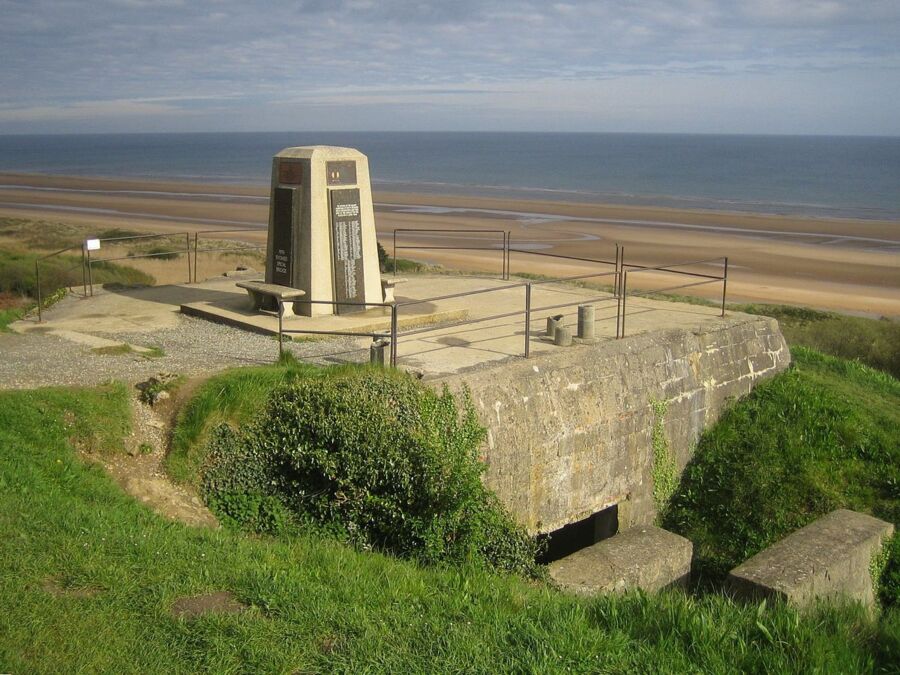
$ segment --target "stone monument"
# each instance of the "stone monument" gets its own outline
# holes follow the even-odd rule
[[[367,157],[355,149],[329,146],[306,146],[283,149],[273,157],[265,283],[305,290],[304,300],[335,301],[334,305],[297,302],[293,311],[306,316],[317,316],[365,311],[366,307],[341,303],[382,303],[382,289],[377,251],[374,215]],[[274,308],[275,300],[273,296],[269,308]]]

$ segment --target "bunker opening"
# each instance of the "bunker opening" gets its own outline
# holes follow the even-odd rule
[[[618,505],[614,504],[579,521],[574,522],[547,534],[539,535],[538,539],[542,546],[542,552],[537,561],[542,564],[548,564],[609,538],[618,533],[619,526],[618,515]]]

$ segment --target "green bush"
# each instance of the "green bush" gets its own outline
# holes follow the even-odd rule
[[[438,394],[409,376],[380,370],[360,369],[336,377],[303,379],[274,390],[262,415],[237,432],[221,426],[211,437],[202,484],[206,500],[221,517],[256,531],[278,531],[293,523],[308,523],[337,532],[356,545],[427,562],[464,562],[524,574],[537,574],[536,544],[512,519],[479,480],[483,469],[476,452],[484,436],[468,396],[463,396],[461,409],[449,390]],[[275,498],[287,511],[275,509],[270,498]]]

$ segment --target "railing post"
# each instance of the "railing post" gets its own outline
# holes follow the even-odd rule
[[[393,276],[397,277],[397,262],[396,249],[397,251],[396,243],[396,239],[397,233],[395,228],[393,231],[393,249],[392,253],[393,261]],[[393,349],[392,352],[393,355]]]
[[[86,269],[85,256],[85,244],[86,243],[82,242],[81,249],[82,268],[83,286],[83,297],[87,297],[87,279],[86,275],[87,273]]]
[[[398,327],[397,304],[391,304],[391,340],[390,365],[395,368],[397,364],[398,349],[397,342]]]
[[[90,292],[90,296],[93,297],[93,290],[92,269],[91,256],[90,249],[87,249],[86,256],[87,254],[87,260],[88,280]]]
[[[532,286],[530,282],[525,285],[525,316],[524,337],[525,341],[524,348],[524,358],[528,359],[530,355],[530,332],[531,294]]]
[[[724,318],[725,314],[726,296],[727,288],[728,266],[728,259],[727,255],[724,259],[724,263],[723,286],[722,294],[721,317]]]
[[[626,308],[627,286],[627,271],[623,271],[623,275],[621,297],[621,319],[620,317],[621,328],[619,338],[625,338],[625,324]]]
[[[511,244],[511,231],[507,231],[506,252],[506,280],[509,280],[511,276],[511,258],[510,254]]]
[[[279,356],[279,361],[281,361],[283,354],[283,301],[281,298],[277,298],[278,308],[278,334]]]
[[[193,280],[195,284],[197,281],[198,253],[198,248],[199,232],[194,232],[194,258],[193,265],[194,263]]]
[[[192,269],[191,259],[190,244],[190,233],[186,231],[186,248],[185,250],[187,259],[188,275],[187,283],[190,284],[191,283]]]
[[[39,261],[35,259],[35,267],[36,289],[37,295],[38,315],[38,319],[39,323],[42,322],[42,299],[40,279],[39,268]]]
[[[622,290],[622,276],[624,268],[624,246],[620,246],[617,242],[616,273],[616,294],[621,296]]]

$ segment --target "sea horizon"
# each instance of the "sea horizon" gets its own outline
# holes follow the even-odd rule
[[[268,185],[271,157],[282,148],[297,145],[345,145],[358,148],[369,157],[373,188],[386,191],[464,195],[825,217],[900,220],[900,136],[857,136],[596,132],[403,132],[213,132],[85,134],[30,134],[0,135],[0,172],[251,185]]]

